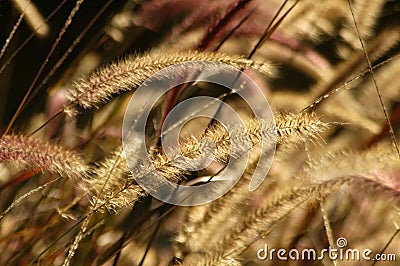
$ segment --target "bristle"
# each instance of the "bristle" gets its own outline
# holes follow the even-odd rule
[[[89,178],[86,179],[86,185],[85,187],[92,197],[91,201],[93,205],[103,206],[112,211],[117,211],[134,204],[139,198],[141,196],[145,194],[142,188],[132,181],[132,177],[125,159],[122,154],[122,147],[119,147],[107,158],[96,167],[93,171],[93,175]]]
[[[186,62],[190,62],[201,69],[206,67],[195,61],[205,61],[223,63],[236,68],[251,68],[266,74],[270,74],[274,71],[272,65],[268,62],[261,62],[248,60],[241,56],[212,52],[184,51],[175,51],[158,50],[139,56],[132,56],[128,58],[112,64],[99,70],[90,76],[75,83],[73,87],[69,92],[70,104],[65,107],[64,111],[72,116],[77,113],[77,106],[87,109],[98,106],[100,103],[108,101],[113,95],[125,91],[134,89],[147,79],[162,69],[172,65]]]
[[[29,137],[22,135],[5,135],[0,138],[0,162],[11,162],[20,167],[27,169],[38,168],[44,171],[48,171],[69,177],[81,178],[85,176],[89,168],[86,164],[82,156],[75,152],[67,150],[60,146],[52,143],[37,139],[33,137]]]
[[[304,175],[311,179],[312,182],[320,182],[329,180],[345,174],[365,176],[370,179],[392,188],[400,191],[400,183],[397,179],[398,173],[400,170],[400,162],[393,147],[387,141],[363,151],[354,151],[350,150],[333,153],[327,153],[323,155],[319,155],[318,158],[312,158],[307,167],[304,168]]]

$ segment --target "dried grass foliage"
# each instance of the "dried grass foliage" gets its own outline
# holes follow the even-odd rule
[[[251,150],[260,145],[263,141],[263,137],[268,141],[274,141],[272,136],[277,135],[277,143],[281,143],[303,142],[310,139],[317,138],[318,134],[327,129],[327,124],[319,120],[315,114],[296,115],[294,114],[279,114],[275,116],[275,126],[269,122],[255,118],[248,120],[247,132],[242,132],[239,127],[235,130],[231,131],[229,135],[225,127],[218,123],[208,128],[203,136],[213,140],[213,146],[209,146],[201,144],[201,140],[194,137],[181,140],[181,149],[168,158],[161,150],[153,150],[153,154],[151,162],[143,160],[138,160],[138,165],[130,171],[123,153],[122,147],[117,148],[110,157],[101,162],[93,171],[93,175],[87,180],[87,190],[91,192],[95,197],[93,201],[110,209],[117,211],[134,203],[140,196],[145,194],[142,188],[135,182],[135,178],[143,178],[152,173],[148,170],[151,169],[148,164],[152,163],[156,171],[169,180],[175,181],[184,179],[184,175],[189,173],[183,169],[188,167],[184,162],[179,164],[180,161],[185,158],[196,158],[202,155],[202,151],[206,154],[214,153],[214,160],[223,164],[228,162],[231,157],[239,157],[249,149]],[[233,153],[231,146],[232,142],[239,143],[244,142],[245,137],[250,139],[249,147],[243,143],[243,148]],[[154,184],[154,190],[157,190],[157,184]],[[213,149],[215,146],[215,150],[209,151],[206,149]],[[248,181],[248,178],[242,178]],[[254,164],[249,163],[254,167]]]
[[[11,21],[0,52],[0,80],[5,89],[0,94],[0,113],[8,114],[0,122],[0,230],[1,264],[86,265],[265,265],[257,257],[257,251],[265,242],[272,248],[314,248],[318,250],[334,245],[337,237],[344,236],[352,247],[370,248],[376,252],[398,252],[399,242],[400,155],[397,146],[400,116],[399,77],[400,30],[398,5],[390,0],[359,1],[355,0],[323,1],[236,0],[199,2],[187,0],[122,2],[118,4],[91,3],[100,7],[93,9],[87,1],[78,1],[57,18],[64,2],[56,1],[51,14],[44,14],[41,19],[51,34],[42,40],[51,50],[37,49],[43,58],[31,63],[38,66],[25,78],[20,78],[26,86],[20,101],[11,96],[21,85],[13,74],[24,59],[23,48],[31,52],[36,48],[19,40],[27,29],[33,37],[39,30],[20,28],[33,14],[24,8],[11,6],[19,14],[6,16]],[[175,88],[158,102],[150,114],[145,133],[149,158],[126,158],[121,141],[121,126],[127,102],[145,80],[164,68],[186,62],[203,69],[202,60],[245,70],[256,82],[269,101],[274,115],[274,122],[255,117],[235,94],[221,87],[195,83]],[[225,195],[210,203],[192,207],[172,206],[155,200],[138,184],[137,179],[153,178],[155,170],[171,182],[194,185],[217,181],[230,159],[240,159],[248,151],[249,157],[244,172],[237,184]],[[179,141],[179,149],[171,150],[168,157],[160,143],[160,129],[168,112],[181,101],[199,95],[210,96],[226,102],[239,113],[245,128],[230,124],[231,132],[221,122],[196,120],[187,125]],[[249,191],[249,184],[259,164],[263,139],[276,144],[274,162],[262,185],[255,191]],[[187,168],[198,166],[183,160],[206,157],[213,153],[212,163],[205,169],[190,172]],[[162,181],[154,180],[151,189],[158,190]],[[330,264],[339,262],[326,259],[317,263]],[[177,78],[182,73],[166,73]],[[195,106],[200,110],[210,106]],[[32,1],[28,6],[37,8]],[[239,144],[235,150],[232,143]]]
[[[68,150],[59,145],[40,139],[19,134],[13,134],[11,135],[5,135],[0,138],[0,162],[10,162],[16,164],[19,168],[32,169],[38,168],[42,171],[48,171],[68,177],[73,177],[80,179],[86,176],[89,169],[89,167],[82,156],[76,152]]]
[[[230,55],[223,53],[191,51],[172,51],[165,49],[148,52],[147,54],[138,56],[133,56],[110,65],[99,70],[90,76],[75,83],[68,96],[70,103],[65,107],[64,111],[72,115],[76,114],[75,107],[80,106],[86,109],[97,105],[108,100],[115,94],[138,87],[144,81],[164,68],[177,64],[187,62],[192,62],[201,69],[201,64],[194,61],[205,61],[223,63],[238,68],[252,68],[266,74],[271,74],[273,69],[270,63],[266,62],[258,62],[246,59],[242,56]]]

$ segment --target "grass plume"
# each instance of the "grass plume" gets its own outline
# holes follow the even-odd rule
[[[29,137],[19,134],[3,135],[0,140],[0,162],[11,162],[22,168],[28,169],[37,168],[41,169],[43,171],[48,171],[68,177],[82,178],[86,175],[89,168],[82,156],[75,152],[64,149],[62,146],[38,139],[33,137]]]
[[[74,84],[74,88],[69,91],[69,96],[70,104],[65,107],[65,112],[72,114],[76,114],[76,106],[80,106],[86,109],[90,108],[108,100],[113,94],[117,94],[127,90],[131,90],[135,88],[158,71],[166,67],[184,62],[199,61],[206,61],[224,63],[236,68],[251,68],[266,74],[271,74],[273,70],[272,64],[265,62],[258,62],[246,59],[240,56],[214,52],[184,51],[177,51],[159,50],[136,56],[132,56],[117,62],[99,70],[90,76],[79,81]],[[200,67],[202,65],[196,64]]]

